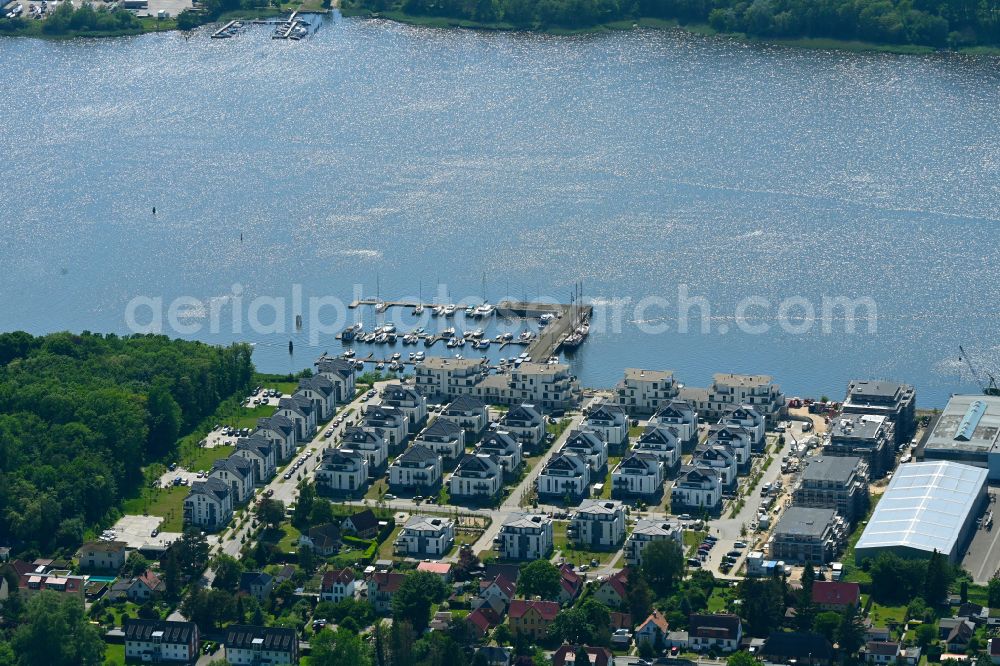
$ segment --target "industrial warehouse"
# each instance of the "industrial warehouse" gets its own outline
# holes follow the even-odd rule
[[[976,530],[976,520],[987,499],[987,469],[945,461],[928,461],[900,465],[855,547],[856,562],[875,557],[882,552],[889,551],[902,557],[915,558],[929,557],[934,550],[947,556],[952,563],[959,563],[965,552],[964,548]]]

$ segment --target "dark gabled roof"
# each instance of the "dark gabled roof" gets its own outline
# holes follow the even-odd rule
[[[352,426],[345,428],[342,443],[358,444],[365,443],[381,444],[383,438],[379,433],[368,430],[360,426]]]
[[[307,533],[308,538],[318,547],[325,548],[337,545],[341,540],[339,525],[332,523],[326,523],[310,528]]]
[[[690,466],[683,469],[677,481],[678,484],[685,482],[696,484],[700,484],[705,481],[711,481],[714,483],[721,483],[720,478],[717,471],[708,467],[694,466]]]
[[[385,387],[383,394],[383,403],[390,402],[394,402],[411,401],[420,403],[424,401],[423,397],[416,389],[398,384],[393,384]]]
[[[216,460],[213,464],[210,474],[218,470],[224,470],[239,477],[246,478],[252,476],[253,472],[253,463],[241,456],[233,454],[226,458]]]
[[[236,450],[245,450],[252,451],[265,458],[270,457],[274,451],[272,442],[258,433],[256,433],[247,438],[238,438],[236,446]]]
[[[351,463],[361,465],[364,459],[364,455],[360,452],[352,449],[348,447],[346,448],[339,447],[334,449],[327,449],[323,451],[321,464],[346,464]]]
[[[758,422],[762,422],[763,418],[758,411],[749,405],[741,405],[729,408],[724,413],[720,422],[724,422],[728,419],[737,419],[741,420],[752,419]]]
[[[752,440],[752,435],[745,427],[738,425],[721,423],[711,425],[708,440],[710,444],[714,441],[725,442],[735,439],[741,439]]]
[[[763,655],[785,659],[795,659],[830,660],[833,656],[833,649],[828,640],[822,634],[799,632],[773,632],[767,639],[761,651]]]
[[[225,643],[227,648],[249,649],[253,648],[253,641],[258,638],[264,640],[260,649],[268,651],[292,652],[297,644],[297,637],[294,629],[278,627],[267,627],[240,625],[231,625],[227,630]]]
[[[484,436],[478,448],[482,449],[501,450],[505,452],[513,452],[519,445],[518,440],[508,432],[502,431],[493,431]]]
[[[573,453],[563,453],[559,452],[551,457],[544,467],[542,473],[550,469],[564,469],[576,471],[586,467],[586,463],[577,455]]]
[[[242,591],[250,591],[252,585],[266,585],[273,580],[273,577],[269,574],[262,572],[245,572],[240,575],[239,588]]]
[[[403,412],[394,407],[389,407],[378,405],[370,405],[367,409],[364,417],[365,421],[378,421],[401,422],[404,417]]]
[[[622,407],[602,402],[591,410],[587,417],[587,420],[593,420],[611,421],[617,424],[623,424],[627,423],[627,415]]]
[[[421,445],[413,445],[397,458],[395,462],[413,462],[423,464],[436,461],[439,457],[437,453],[426,447]]]
[[[318,372],[323,373],[335,374],[343,378],[347,378],[354,374],[354,364],[344,359],[324,356],[319,358],[315,363]]]
[[[301,379],[298,385],[298,389],[307,389],[312,390],[327,396],[333,395],[335,389],[333,384],[327,377],[320,375],[316,375],[312,377]]]
[[[258,428],[265,429],[272,429],[283,433],[286,437],[294,432],[295,427],[292,421],[280,414],[275,414],[269,417],[259,418],[257,422]]]
[[[895,657],[899,651],[899,645],[897,642],[889,641],[868,641],[866,644],[866,653],[870,654]]]
[[[312,401],[300,394],[295,394],[291,396],[279,399],[278,409],[282,409],[286,408],[300,413],[305,416],[311,415],[313,408]]]
[[[224,500],[229,494],[229,488],[227,484],[221,480],[215,477],[210,477],[202,481],[197,481],[193,482],[190,488],[189,496],[202,494],[203,495],[209,496],[218,501]]]
[[[584,447],[588,449],[600,448],[604,443],[604,439],[602,435],[595,431],[583,429],[584,430],[572,430],[563,448],[577,448]]]
[[[122,627],[126,641],[151,641],[153,632],[163,631],[162,642],[174,644],[188,644],[192,638],[192,633],[196,631],[196,626],[194,622],[186,622],[127,618],[123,619]]]
[[[720,445],[709,446],[696,453],[697,460],[707,461],[720,460],[724,461],[728,464],[735,461],[735,456],[733,452],[728,446]]]
[[[859,583],[839,581],[814,581],[812,589],[812,602],[821,605],[857,605],[860,600],[860,588]]]
[[[426,437],[447,438],[451,439],[463,437],[463,428],[452,420],[437,418],[420,433],[419,437],[428,436]]]
[[[638,444],[644,444],[648,443],[655,444],[661,444],[670,447],[677,447],[678,441],[677,430],[670,426],[662,424],[654,424],[646,427],[638,440]]]
[[[500,468],[495,457],[483,454],[465,454],[460,460],[455,470],[454,475],[463,476],[463,472],[488,472],[499,473]]]
[[[656,413],[654,418],[663,418],[686,419],[694,418],[694,409],[687,401],[677,398],[675,398],[660,408]]]
[[[707,632],[715,633],[721,630],[725,637],[731,639],[735,639],[741,626],[741,621],[738,615],[731,614],[691,614],[689,620],[689,634],[696,636],[702,635]]]
[[[516,564],[493,562],[486,564],[484,572],[484,580],[494,580],[496,577],[501,576],[508,580],[516,583],[519,578],[520,572],[520,567]]]
[[[647,453],[638,453],[632,452],[620,461],[619,467],[625,469],[641,469],[651,474],[660,463],[659,459],[655,455]]]
[[[452,413],[459,414],[470,411],[483,410],[486,406],[484,402],[473,396],[466,395],[462,395],[455,398],[445,409],[443,413],[451,415]]]
[[[355,531],[359,532],[363,532],[369,529],[378,527],[378,520],[371,509],[365,509],[349,517],[350,522]]]
[[[511,422],[516,422],[519,427],[525,427],[520,424],[535,425],[542,423],[543,418],[540,412],[531,404],[526,403],[511,408],[504,416],[502,420],[504,423]]]

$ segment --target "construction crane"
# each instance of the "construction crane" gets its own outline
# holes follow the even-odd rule
[[[989,381],[987,385],[984,385],[970,357],[961,345],[959,345],[960,356],[959,359],[960,361],[964,360],[973,376],[985,395],[996,396],[1000,396],[1000,386],[998,386],[996,379],[991,373],[985,372]]]

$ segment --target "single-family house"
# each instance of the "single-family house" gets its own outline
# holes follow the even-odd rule
[[[627,600],[627,589],[629,573],[629,568],[626,567],[604,578],[599,580],[593,597],[613,610],[622,606]]]
[[[739,648],[742,638],[742,624],[738,615],[732,614],[705,614],[698,613],[690,615],[688,633],[688,647],[695,651],[699,651],[715,648],[723,652],[732,652]]]
[[[377,571],[368,579],[368,600],[376,613],[383,614],[391,611],[393,596],[405,579],[405,574],[386,571]]]
[[[77,552],[80,569],[87,571],[118,571],[124,566],[127,552],[127,543],[122,541],[92,541],[84,544]]]
[[[152,570],[148,569],[140,575],[132,578],[126,592],[126,596],[129,600],[140,604],[155,597],[166,590],[165,584]]]
[[[811,594],[813,606],[822,611],[833,611],[842,612],[849,607],[859,607],[861,594],[859,583],[838,581],[814,581]]]
[[[646,619],[636,630],[634,636],[635,644],[638,646],[645,642],[655,649],[661,649],[665,646],[666,638],[669,632],[669,624],[665,617],[659,611],[654,609]]]
[[[323,576],[320,589],[320,600],[338,603],[346,599],[353,599],[359,583],[352,569],[348,567],[346,568],[326,571]]]
[[[273,588],[273,577],[265,572],[253,571],[241,573],[238,592],[247,594],[251,596],[259,602],[264,603],[268,598]]]
[[[604,647],[600,647],[582,646],[564,643],[552,654],[552,662],[553,666],[612,666],[613,660],[613,655],[609,649]],[[588,654],[589,660],[589,665],[585,665],[577,664],[576,656],[581,648]]]
[[[339,552],[342,544],[340,527],[334,523],[325,523],[310,528],[298,538],[298,546],[312,549],[315,553],[324,557],[328,557]]]
[[[375,538],[379,532],[379,527],[378,520],[374,513],[371,509],[365,509],[344,519],[340,526],[342,533],[352,534],[360,538],[367,539]]]
[[[508,621],[511,631],[515,636],[522,635],[527,636],[534,640],[544,639],[547,635],[549,628],[560,612],[560,605],[554,601],[515,599],[510,602],[508,610]]]
[[[760,651],[760,655],[767,661],[773,663],[812,666],[829,666],[834,660],[834,652],[831,644],[822,634],[807,632],[792,632],[774,631],[769,635]]]

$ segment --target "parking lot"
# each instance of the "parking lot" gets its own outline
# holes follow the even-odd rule
[[[987,584],[997,571],[1000,561],[1000,529],[994,524],[990,526],[976,526],[973,538],[962,561],[963,567],[971,573],[975,584]],[[997,497],[1000,493],[1000,488],[988,488],[990,502],[985,509],[986,514],[997,509]]]
[[[152,543],[164,545],[180,537],[181,533],[169,532],[158,532],[156,536],[152,536],[153,531],[158,529],[163,520],[160,516],[125,515],[114,524],[115,539],[127,543],[128,548],[137,549]]]

